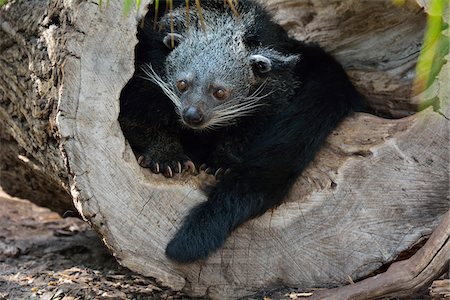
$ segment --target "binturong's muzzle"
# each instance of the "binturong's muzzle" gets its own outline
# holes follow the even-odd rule
[[[190,106],[183,110],[182,115],[183,121],[189,126],[194,127],[198,127],[202,125],[204,120],[204,114],[200,108],[192,106]]]

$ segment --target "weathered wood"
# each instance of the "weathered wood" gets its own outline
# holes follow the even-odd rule
[[[344,300],[357,299],[376,299],[389,296],[406,297],[415,291],[427,286],[447,269],[450,262],[450,210],[445,216],[428,241],[414,256],[407,260],[393,263],[385,273],[369,278],[355,284],[339,288],[316,292],[310,299],[314,300],[335,298]],[[444,288],[439,290],[445,292]]]
[[[68,173],[61,154],[59,130],[55,123],[55,116],[59,94],[63,79],[63,63],[67,55],[66,48],[59,44],[64,34],[70,35],[74,28],[60,23],[60,18],[66,13],[70,15],[70,10],[64,8],[62,1],[41,1],[19,1],[13,4],[6,4],[0,11],[0,133],[0,181],[3,189],[9,193],[21,197],[34,199],[38,204],[48,206],[61,213],[70,210],[75,210],[69,192]]]
[[[119,92],[133,72],[133,48],[137,23],[135,16],[121,17],[121,3],[112,3],[100,10],[95,2],[51,0],[47,1],[17,1],[2,7],[0,17],[1,80],[0,85],[1,97],[2,138],[13,138],[33,171],[37,170],[63,190],[71,193],[78,211],[98,232],[119,261],[124,265],[142,274],[154,277],[174,289],[183,289],[190,294],[223,299],[246,295],[271,286],[324,287],[345,284],[350,276],[354,280],[366,276],[432,232],[449,206],[449,123],[440,112],[431,108],[402,119],[385,119],[367,114],[357,114],[347,119],[329,138],[327,144],[299,180],[284,204],[261,217],[249,222],[234,232],[222,249],[205,261],[188,265],[173,264],[164,257],[164,248],[189,208],[205,199],[198,188],[201,181],[210,179],[204,174],[194,177],[184,174],[168,180],[139,167],[117,123]],[[402,8],[390,6],[391,1],[293,1],[271,0],[267,5],[277,11],[277,18],[294,33],[304,29],[307,40],[319,42],[335,54],[347,68],[362,92],[368,96],[374,109],[390,116],[412,115],[418,102],[409,94],[426,15],[412,0]],[[437,86],[436,90],[441,100],[449,97]]]

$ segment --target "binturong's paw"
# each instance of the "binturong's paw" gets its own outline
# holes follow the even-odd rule
[[[157,174],[162,173],[166,177],[171,178],[176,173],[180,173],[184,171],[187,171],[191,173],[195,173],[195,166],[188,156],[182,154],[174,155],[170,155],[162,160],[147,154],[144,154],[139,156],[137,161],[140,166],[144,168],[149,168],[153,173]]]
[[[166,248],[166,256],[170,259],[180,263],[189,263],[197,260],[206,258],[211,253],[217,250],[225,241],[229,233],[229,227],[226,219],[215,214],[214,209],[208,208],[206,203],[204,203],[193,209],[184,222],[182,226],[169,243]]]
[[[213,175],[214,175],[216,180],[220,180],[223,179],[224,176],[231,172],[231,170],[230,168],[222,167],[216,167],[208,165],[204,163],[205,164],[200,165],[199,170],[199,171],[203,171],[208,174]]]

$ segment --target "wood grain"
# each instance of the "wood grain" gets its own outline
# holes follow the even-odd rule
[[[415,291],[427,286],[437,277],[448,269],[448,265],[450,261],[450,211],[444,215],[442,221],[424,246],[410,259],[392,264],[386,272],[380,275],[369,278],[355,284],[339,288],[316,292],[310,299],[314,300],[335,298],[344,300],[357,299],[376,299],[389,296],[406,297]],[[444,299],[445,294],[449,292],[449,280],[444,280],[432,284],[432,295],[433,299]]]

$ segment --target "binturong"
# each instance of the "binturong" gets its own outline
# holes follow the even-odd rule
[[[350,113],[362,109],[362,97],[358,94],[340,65],[319,47],[291,39],[281,27],[272,21],[271,17],[259,4],[249,0],[236,1],[236,11],[225,5],[223,0],[203,1],[201,16],[192,0],[187,8],[184,0],[174,1],[170,10],[168,1],[160,1],[158,12],[151,4],[138,29],[138,44],[135,51],[136,58],[135,73],[122,91],[119,120],[125,136],[133,149],[141,166],[168,177],[186,171],[203,170],[216,176],[217,183],[205,191],[209,199],[190,210],[179,229],[166,247],[166,256],[175,261],[185,263],[203,259],[223,245],[230,233],[247,220],[257,217],[282,203],[295,181],[311,160],[332,130]]]

